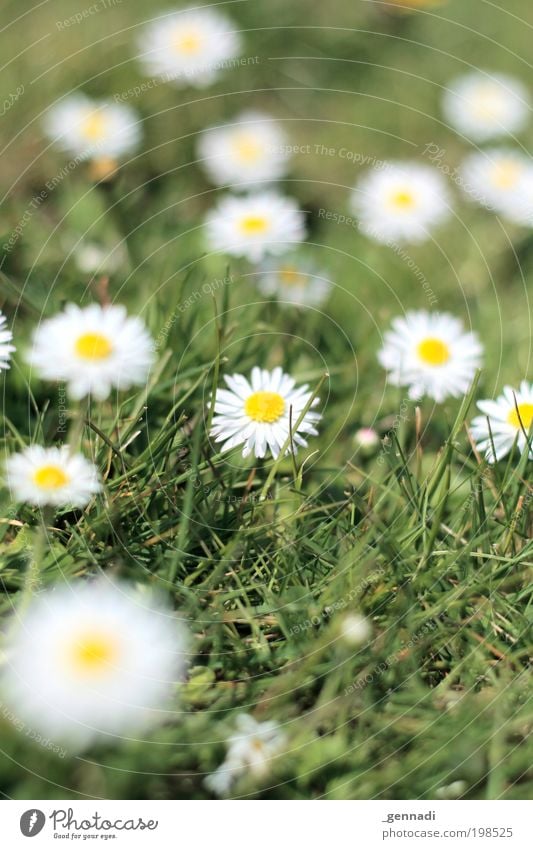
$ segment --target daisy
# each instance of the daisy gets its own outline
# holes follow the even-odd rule
[[[286,738],[275,721],[258,722],[248,714],[240,714],[236,719],[238,733],[230,737],[227,743],[227,752],[225,760],[217,770],[205,779],[205,783],[209,790],[219,796],[228,795],[234,782],[247,772],[260,779],[268,774],[271,760],[284,748]]]
[[[245,187],[277,180],[286,173],[288,158],[287,138],[280,125],[269,116],[260,112],[249,111],[239,114],[234,123],[209,129],[201,135],[198,146],[199,156],[213,183],[217,185],[233,185],[237,187]]]
[[[229,65],[241,52],[241,39],[232,21],[218,11],[202,8],[190,8],[167,14],[153,21],[144,28],[138,42],[140,52],[139,57],[147,75],[159,77],[180,85],[207,86],[215,80],[224,66]]]
[[[74,248],[73,255],[74,260],[79,271],[84,274],[97,275],[95,274],[109,275],[115,273],[122,267],[127,264],[127,255],[122,244],[118,243],[110,247],[91,241],[83,241]]]
[[[66,381],[69,393],[75,400],[90,395],[100,401],[108,397],[113,387],[119,390],[146,383],[149,370],[154,360],[154,347],[153,342],[142,320],[137,317],[128,317],[123,306],[107,306],[93,305],[83,308],[70,304],[58,315],[41,323],[35,332],[29,361],[43,379]]]
[[[40,446],[33,445],[26,448],[22,452],[11,455],[6,462],[6,482],[14,500],[40,506],[46,505],[84,507],[102,488],[95,466],[80,454],[73,454],[68,446],[44,448]]]
[[[206,221],[207,240],[211,250],[225,252],[231,255],[245,257],[252,262],[259,262],[267,253],[280,254],[288,250],[290,246],[303,240],[305,236],[304,216],[293,200],[271,191],[266,191],[244,197],[224,197],[208,215]]]
[[[446,119],[456,131],[475,141],[481,142],[506,135],[520,132],[527,123],[529,110],[529,95],[527,89],[519,80],[506,75],[487,72],[473,71],[453,81],[444,96],[443,111]]]
[[[164,715],[164,709],[173,687],[183,673],[186,642],[170,611],[154,606],[149,599],[125,586],[101,581],[94,583],[73,582],[70,586],[45,591],[38,596],[15,622],[6,654],[5,671],[1,680],[3,700],[9,704],[15,716],[50,739],[65,742],[81,750],[97,739],[135,733]]]
[[[301,434],[318,435],[315,425],[321,418],[321,414],[308,410],[296,431],[296,423],[312,395],[307,384],[295,389],[295,380],[278,367],[270,371],[253,367],[250,382],[242,375],[225,376],[225,381],[230,390],[217,389],[211,434],[216,442],[223,442],[222,451],[227,451],[239,445],[244,445],[242,456],[247,457],[254,451],[256,458],[264,458],[268,448],[275,459],[288,438],[291,424],[294,447],[301,446],[306,447],[307,443]],[[318,404],[318,399],[313,399],[312,406]]]
[[[82,158],[101,158],[105,160],[114,159],[130,153],[138,147],[141,137],[140,123],[135,111],[128,106],[110,101],[94,101],[81,94],[69,96],[49,109],[44,120],[44,127],[47,135],[65,151]]]
[[[343,639],[348,645],[353,646],[361,645],[367,642],[371,636],[372,630],[370,622],[363,616],[359,614],[348,614],[343,619],[341,625],[341,635]]]
[[[0,371],[3,370],[9,369],[10,365],[10,360],[11,354],[17,349],[12,345],[10,344],[13,338],[11,331],[6,328],[7,319],[0,310]]]
[[[524,193],[525,180],[529,185],[533,180],[533,160],[519,151],[512,149],[494,148],[470,154],[461,167],[462,188],[474,200],[482,205],[507,217],[519,214]]]
[[[465,332],[461,321],[448,313],[429,313],[425,311],[413,312],[394,319],[391,330],[386,332],[383,346],[377,357],[388,373],[388,378],[393,385],[409,387],[409,398],[416,400],[425,395],[440,403],[448,396],[459,397],[467,391],[481,362],[483,349],[475,333]]]
[[[265,261],[261,268],[257,286],[262,294],[269,298],[273,296],[284,302],[300,305],[317,306],[325,302],[332,288],[332,283],[324,271],[315,267],[312,263],[295,256],[286,260],[272,259]]]
[[[516,443],[521,453],[528,450],[528,436],[529,438],[529,458],[533,460],[533,444],[531,440],[531,430],[533,423],[533,384],[523,380],[518,391],[506,385],[502,394],[495,400],[485,400],[478,402],[477,406],[483,414],[472,421],[471,432],[479,451],[484,452],[489,463],[493,463],[505,457]]]
[[[428,239],[432,230],[450,216],[450,203],[446,183],[438,172],[431,167],[407,162],[389,163],[388,168],[378,171],[371,171],[364,176],[354,190],[352,196],[352,210],[358,219],[359,227],[362,232],[378,241],[387,243],[397,241],[418,243]]]

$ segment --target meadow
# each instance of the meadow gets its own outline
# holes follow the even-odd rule
[[[4,0],[0,268],[0,306],[16,348],[2,377],[2,475],[0,495],[0,749],[0,790],[6,798],[206,799],[221,796],[268,799],[531,799],[532,516],[530,471],[533,388],[508,398],[507,423],[515,420],[515,442],[491,462],[499,437],[490,427],[485,445],[472,427],[479,403],[531,379],[531,279],[533,272],[533,224],[469,198],[460,169],[470,154],[506,147],[528,159],[533,125],[529,102],[523,124],[488,142],[457,129],[442,105],[453,81],[472,71],[508,75],[533,92],[530,57],[533,16],[523,0],[401,4],[364,0],[239,1],[208,6],[232,20],[241,45],[203,86],[164,79],[137,59],[147,22],[173,10],[130,0],[101,0],[77,10],[64,0],[29,7]],[[51,597],[50,627],[59,629],[79,586],[128,587],[147,604],[124,627],[142,656],[147,680],[177,618],[180,662],[163,701],[153,696],[157,721],[128,726],[96,705],[86,741],[72,728],[45,689],[55,678],[55,655],[40,663],[43,692],[16,661],[21,627],[41,659],[40,639],[23,624],[34,603]],[[412,313],[453,315],[483,352],[458,358],[473,365],[460,391],[447,393],[444,375],[402,381],[380,355],[395,320]],[[130,331],[130,352],[147,343],[145,376],[120,386],[116,371],[84,391],[80,366],[65,350],[69,327],[47,325],[70,304],[107,310],[118,303],[144,324]],[[446,189],[441,218],[413,240],[364,228],[357,189],[368,173],[387,178],[390,164],[403,160],[431,169]],[[283,130],[279,176],[242,190],[227,179],[215,180],[199,146],[202,133],[251,109],[269,115]],[[262,429],[245,457],[241,440],[224,452],[216,417],[232,415],[226,376],[250,376],[255,368],[287,374],[308,393],[286,404],[275,452]],[[135,110],[137,139],[128,152],[99,156],[68,149],[52,138],[45,119],[51,107],[73,92]],[[91,463],[85,500],[19,496],[8,459],[31,445],[72,447]],[[280,209],[276,250],[259,255],[259,223],[252,212],[249,249],[220,245],[231,213],[209,222],[226,197],[251,197],[255,191],[276,192],[300,210]],[[276,425],[280,382],[263,376],[244,406],[250,425]],[[27,712],[13,695],[13,675],[24,682]],[[93,644],[84,654],[91,673],[103,649]],[[65,689],[65,711],[74,710],[75,679]],[[324,284],[314,299],[305,295],[305,282]],[[29,353],[39,330],[41,359]],[[298,214],[306,233],[290,236]],[[90,329],[92,345],[102,345],[98,327]]]

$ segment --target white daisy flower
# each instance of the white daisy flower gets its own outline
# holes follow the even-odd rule
[[[533,422],[533,384],[523,380],[518,391],[506,385],[502,394],[495,400],[485,400],[478,402],[477,406],[483,414],[473,419],[471,426],[471,432],[479,451],[484,452],[489,463],[493,463],[505,457],[511,450],[515,442],[521,454],[528,449],[528,436],[529,438],[529,458],[533,460],[533,443],[531,439],[531,429]]]
[[[519,151],[513,149],[494,148],[479,152],[474,152],[466,158],[461,168],[461,181],[463,190],[474,200],[482,205],[507,217],[520,215],[520,211],[523,207],[524,189],[524,181],[533,182],[533,160]],[[530,217],[533,210],[530,208]]]
[[[451,215],[449,193],[445,182],[441,175],[433,168],[415,163],[390,163],[382,170],[368,172],[359,182],[353,192],[351,203],[353,212],[357,216],[360,230],[377,241],[388,243],[401,242],[419,243],[428,239],[432,230]]]
[[[102,489],[97,470],[93,464],[80,454],[73,454],[68,446],[44,448],[40,446],[32,445],[8,458],[5,465],[6,475],[6,483],[14,500],[40,506],[46,505],[83,507]]]
[[[35,332],[29,361],[43,379],[66,381],[69,393],[75,400],[90,395],[100,401],[108,397],[112,389],[122,390],[146,383],[149,370],[154,360],[154,344],[142,320],[137,317],[128,317],[123,306],[102,306],[94,304],[84,308],[70,304],[58,315],[41,323]]]
[[[383,346],[378,355],[379,362],[388,372],[388,378],[393,385],[409,386],[409,397],[416,400],[425,395],[440,403],[448,396],[459,397],[467,391],[481,362],[483,349],[476,335],[465,331],[461,321],[448,313],[430,313],[422,310],[409,312],[403,317],[396,318],[392,324],[392,329],[386,332]]]
[[[333,286],[325,271],[316,267],[310,262],[295,255],[287,259],[269,259],[264,262],[260,269],[257,285],[262,294],[267,297],[275,297],[284,302],[299,305],[318,306],[325,302]]]
[[[315,424],[321,419],[321,415],[309,409],[296,431],[296,424],[311,396],[306,384],[295,389],[295,380],[278,367],[270,371],[253,367],[250,382],[243,375],[235,374],[224,378],[229,390],[217,389],[211,435],[216,442],[223,442],[222,451],[227,451],[239,445],[244,445],[242,456],[247,457],[253,452],[258,459],[266,456],[267,448],[275,459],[289,436],[291,422],[295,451],[300,446],[306,447],[307,443],[302,434],[317,435]],[[318,399],[313,399],[312,406],[318,404]]]
[[[112,246],[108,246],[90,241],[83,241],[74,248],[73,257],[77,267],[83,274],[113,274],[126,265],[128,260],[126,252],[122,244],[118,243]]]
[[[354,443],[357,448],[361,450],[363,454],[370,455],[380,444],[380,438],[378,433],[372,427],[362,427],[357,430],[354,435]]]
[[[371,624],[368,619],[360,614],[348,614],[343,619],[341,625],[341,636],[348,645],[353,646],[359,646],[369,641],[372,631]]]
[[[167,14],[151,22],[144,28],[138,41],[139,57],[147,75],[159,77],[180,85],[192,85],[198,87],[208,86],[218,77],[219,71],[232,62],[241,53],[241,40],[233,22],[224,15],[211,8],[190,8]]]
[[[217,185],[233,185],[237,187],[247,187],[277,180],[285,175],[289,157],[287,151],[287,137],[279,124],[269,116],[263,113],[254,111],[247,111],[239,114],[234,123],[208,129],[201,135],[198,146],[198,154],[213,183]]]
[[[7,320],[0,310],[0,372],[3,368],[5,370],[9,368],[11,355],[17,349],[11,344],[10,344],[13,338],[12,332],[6,327]]]
[[[138,147],[141,137],[141,125],[136,112],[130,106],[110,101],[94,101],[81,94],[75,94],[67,97],[59,103],[51,107],[45,115],[44,126],[47,135],[64,150],[76,156],[84,158],[119,158],[134,151]]]
[[[473,140],[481,142],[506,135],[520,132],[527,123],[529,112],[529,95],[525,86],[518,80],[510,76],[486,72],[474,71],[460,77],[452,82],[444,96],[443,111],[446,119],[455,130]]]
[[[236,719],[238,733],[230,737],[227,743],[227,754],[225,760],[217,770],[205,779],[205,784],[211,792],[219,796],[224,796],[228,795],[234,782],[248,772],[256,778],[262,779],[268,774],[272,759],[281,752],[286,742],[286,736],[282,733],[278,724],[273,721],[258,722],[248,714],[240,714]]]
[[[183,634],[171,612],[153,605],[148,599],[125,586],[106,583],[102,579],[95,583],[75,582],[68,586],[46,591],[38,596],[14,623],[1,683],[3,699],[17,718],[50,739],[67,743],[76,749],[84,748],[99,738],[110,738],[135,733],[165,716],[165,709],[172,689],[183,673],[186,644]]]
[[[234,256],[246,257],[252,262],[258,262],[267,254],[281,254],[305,238],[304,216],[293,200],[271,191],[266,191],[243,197],[224,197],[208,215],[206,219],[207,240],[211,250],[224,252]]]

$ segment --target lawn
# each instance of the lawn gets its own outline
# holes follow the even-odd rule
[[[490,464],[469,432],[477,403],[531,378],[531,280],[533,272],[533,230],[472,202],[461,188],[457,172],[467,153],[487,147],[467,139],[443,116],[442,98],[451,81],[475,68],[511,75],[529,86],[532,14],[523,0],[510,0],[502,7],[484,0],[456,0],[415,11],[367,0],[232,1],[219,7],[241,33],[241,57],[206,87],[178,86],[146,75],[136,57],[146,20],[165,11],[135,0],[100,1],[84,11],[63,0],[25,10],[12,0],[3,3],[4,72],[0,302],[16,347],[9,370],[2,371],[2,460],[30,445],[74,444],[95,465],[104,487],[86,506],[37,507],[16,499],[3,478],[0,513],[2,665],[9,665],[11,623],[36,597],[96,579],[154,593],[175,611],[189,637],[182,681],[175,683],[162,721],[136,732],[98,738],[86,748],[47,738],[18,714],[5,690],[0,693],[0,789],[7,798],[205,799],[216,795],[206,778],[223,763],[240,714],[277,724],[282,742],[262,769],[242,769],[227,794],[238,799],[526,799],[533,793],[531,759],[532,492],[528,452],[513,451]],[[197,153],[199,133],[252,108],[279,120],[292,151],[287,169],[273,187],[304,211],[307,234],[296,255],[331,282],[327,300],[303,306],[263,295],[259,286],[262,264],[208,246],[204,219],[231,190],[213,184]],[[42,379],[26,358],[34,330],[70,304],[124,304],[129,315],[141,317],[154,341],[154,358],[145,384],[91,399],[72,399],[65,382]],[[222,449],[211,433],[216,392],[229,374],[249,375],[255,367],[283,370],[320,399],[312,409],[322,415],[305,448],[263,458]],[[451,313],[478,336],[485,353],[465,392],[439,402],[392,383],[377,357],[392,321],[412,310]],[[399,159],[430,166],[448,184],[451,212],[422,243],[383,243],[362,232],[349,198],[360,177]],[[46,109],[72,90],[132,107],[142,122],[142,141],[111,174],[51,143],[42,126]],[[533,135],[531,119],[524,129],[494,143],[527,153]],[[113,252],[114,262],[91,264],[81,248]],[[359,429],[372,428],[374,443],[365,445]]]

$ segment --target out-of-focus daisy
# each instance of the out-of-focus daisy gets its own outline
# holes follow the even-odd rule
[[[475,141],[481,142],[506,135],[520,132],[527,123],[529,111],[529,95],[525,86],[518,80],[510,76],[488,72],[475,71],[453,80],[444,96],[443,109],[446,120],[459,132]]]
[[[471,426],[471,432],[479,451],[484,452],[489,464],[505,457],[511,450],[516,441],[517,447],[521,453],[528,450],[528,440],[533,422],[533,384],[523,380],[518,390],[510,386],[505,386],[501,395],[495,400],[485,400],[478,402],[477,406],[483,414],[473,419]],[[533,460],[533,445],[530,440],[529,447],[529,458]]]
[[[332,288],[332,283],[325,271],[316,267],[308,259],[303,259],[296,254],[282,259],[269,258],[261,266],[257,284],[262,294],[268,297],[274,296],[281,301],[300,305],[317,306],[325,302]]]
[[[127,263],[127,255],[123,246],[119,243],[111,247],[105,246],[95,242],[85,241],[75,247],[73,254],[74,260],[79,270],[85,274],[112,274],[117,271]]]
[[[190,8],[166,14],[151,22],[144,28],[138,41],[139,58],[143,65],[146,73],[177,84],[204,87],[212,83],[217,77],[222,69],[238,56],[241,50],[241,39],[233,22],[224,15],[211,8]]]
[[[248,258],[252,262],[258,262],[267,254],[280,254],[285,252],[296,243],[301,242],[305,236],[304,215],[293,200],[271,191],[267,191],[243,197],[224,197],[208,215],[206,221],[207,239],[210,249]]]
[[[395,385],[409,387],[409,397],[415,400],[427,395],[440,403],[448,396],[457,397],[466,392],[481,362],[483,350],[476,334],[465,331],[461,321],[449,313],[430,313],[426,311],[414,311],[395,319],[392,324],[392,329],[386,332],[383,346],[377,357],[388,373],[388,379]]]
[[[222,451],[227,451],[239,445],[244,445],[242,456],[246,457],[253,452],[257,458],[265,457],[268,448],[275,459],[288,438],[291,424],[295,451],[300,446],[306,447],[307,443],[302,434],[317,435],[315,424],[322,418],[319,413],[309,410],[296,430],[296,423],[312,395],[306,384],[296,388],[295,380],[278,367],[270,371],[253,367],[250,382],[242,375],[225,376],[225,381],[230,390],[217,389],[211,434],[217,442],[223,442]],[[312,406],[318,404],[318,399],[313,399]]]
[[[10,344],[13,338],[12,332],[6,327],[7,321],[6,317],[0,312],[0,370],[7,369],[10,367],[10,362],[11,354],[17,349],[11,344]]]
[[[199,156],[211,179],[217,185],[232,185],[236,187],[247,187],[277,180],[286,173],[288,159],[287,146],[287,138],[279,123],[264,113],[252,111],[240,113],[234,123],[208,129],[201,135],[198,146]]]
[[[41,593],[16,622],[6,652],[5,670],[1,682],[3,701],[8,704],[15,716],[50,739],[65,742],[77,749],[83,748],[98,738],[111,738],[129,735],[162,718],[172,689],[183,673],[186,644],[184,635],[170,611],[153,605],[148,597],[135,593],[127,586],[100,582],[89,584],[77,582]]]
[[[361,645],[368,641],[371,635],[372,630],[371,625],[367,618],[359,614],[348,614],[343,619],[341,625],[341,636],[348,645],[353,646]]]
[[[508,210],[511,215],[520,206],[521,190],[525,180],[533,181],[533,160],[519,151],[513,149],[494,148],[470,154],[465,160],[461,168],[462,187],[471,198],[486,207],[506,215]]]
[[[81,94],[69,96],[49,109],[44,120],[46,134],[63,149],[72,154],[84,158],[101,158],[105,161],[114,160],[132,152],[138,147],[141,136],[141,127],[139,119],[135,111],[126,105],[109,101],[94,101]]]
[[[121,390],[146,383],[149,370],[154,358],[154,344],[142,320],[137,317],[128,317],[123,306],[101,306],[96,304],[83,308],[70,304],[58,315],[41,323],[35,332],[29,361],[43,379],[66,381],[71,397],[78,399],[89,394],[99,401],[107,398],[113,388]]]
[[[102,489],[95,466],[80,454],[73,454],[68,446],[44,448],[40,446],[32,445],[8,458],[5,465],[7,485],[14,500],[40,506],[46,505],[83,507]]]
[[[356,447],[361,450],[363,454],[369,455],[373,453],[380,443],[380,438],[377,432],[372,428],[368,427],[364,427],[357,430],[354,436],[354,442]]]
[[[256,778],[261,779],[267,775],[270,769],[272,759],[281,752],[286,742],[286,736],[282,733],[278,724],[273,721],[258,722],[248,714],[241,714],[236,719],[237,733],[229,738],[227,744],[227,754],[225,760],[217,770],[205,779],[205,783],[210,791],[219,796],[224,796],[228,795],[234,782],[244,774],[249,773]]]
[[[382,170],[369,172],[359,182],[352,194],[352,206],[362,232],[380,242],[421,242],[429,238],[432,230],[450,216],[449,196],[446,184],[441,175],[433,168],[415,163],[390,163]]]

